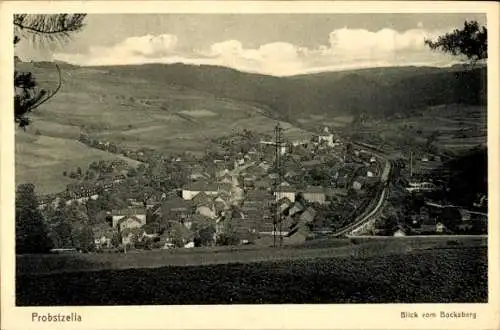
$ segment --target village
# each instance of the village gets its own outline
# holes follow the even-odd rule
[[[309,139],[291,140],[284,138],[278,132],[275,137],[258,135],[247,130],[232,133],[213,142],[214,147],[198,158],[188,154],[167,156],[162,154],[144,151],[139,154],[145,161],[136,168],[130,168],[125,161],[93,162],[85,172],[79,168],[69,174],[77,181],[60,194],[38,197],[39,209],[48,214],[61,207],[79,209],[88,216],[80,226],[88,229],[87,244],[64,240],[55,250],[127,251],[142,249],[190,248],[204,246],[253,244],[264,246],[277,246],[302,243],[311,238],[328,237],[353,222],[372,202],[381,183],[382,161],[368,145],[354,146],[324,127],[322,131],[312,135]],[[361,233],[365,235],[405,235],[450,233],[439,219],[442,212],[435,213],[431,218],[429,209],[448,209],[428,202],[419,210],[395,221],[382,213]],[[394,163],[399,170],[395,185],[404,189],[392,189],[392,195],[413,195],[438,187],[422,178],[415,182],[401,159]],[[459,224],[462,231],[472,230],[471,221]],[[471,219],[471,212],[461,212],[463,219]],[[425,159],[413,163],[427,163],[429,159]],[[54,228],[61,227],[56,221]]]

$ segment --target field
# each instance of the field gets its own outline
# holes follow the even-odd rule
[[[366,257],[354,256],[295,259],[180,267],[142,268],[122,270],[110,270],[48,274],[18,275],[16,279],[16,306],[94,305],[150,305],[191,304],[318,303],[472,303],[487,302],[487,249],[483,247],[450,247],[441,249],[419,250],[397,254],[384,254]]]
[[[190,151],[196,153],[203,152],[211,139],[230,133],[234,129],[249,129],[259,132],[272,133],[276,122],[265,115],[263,109],[246,103],[217,97],[209,93],[180,86],[146,79],[122,76],[106,69],[80,68],[63,66],[63,87],[54,99],[39,108],[32,117],[33,122],[25,131],[16,132],[16,183],[35,183],[39,192],[48,193],[63,190],[69,181],[61,175],[63,171],[75,166],[86,167],[93,160],[116,158],[108,153],[87,148],[77,142],[80,132],[87,132],[92,137],[133,149],[150,148],[171,152],[179,152]],[[21,63],[19,70],[32,70],[41,86],[50,90],[57,82],[56,70],[53,66],[46,64]],[[287,124],[287,137],[305,135],[304,131]]]
[[[45,165],[42,172],[29,167],[38,162],[37,154],[30,152],[30,138],[53,138],[75,141],[82,130],[93,137],[133,149],[152,148],[161,151],[203,153],[211,139],[224,135],[235,129],[248,129],[272,135],[276,120],[286,120],[284,134],[288,140],[311,136],[302,127],[316,130],[326,125],[352,133],[351,123],[355,114],[364,112],[381,119],[381,113],[398,114],[415,114],[421,109],[426,110],[423,116],[387,122],[380,120],[368,131],[400,146],[398,140],[410,136],[425,141],[425,135],[435,130],[450,132],[438,137],[436,145],[454,151],[485,142],[485,117],[477,107],[485,103],[484,68],[464,73],[461,79],[470,83],[464,84],[456,79],[456,69],[444,70],[432,68],[395,68],[353,71],[282,78],[243,73],[221,67],[200,67],[185,65],[157,65],[106,67],[78,67],[62,64],[63,83],[61,91],[49,102],[40,107],[32,117],[33,121],[25,133],[27,138],[16,137],[16,183],[34,182],[42,193],[60,191],[67,183],[60,173],[76,157],[72,143],[60,143],[57,148],[41,147],[43,153],[55,151],[60,159],[42,160]],[[33,72],[41,87],[49,90],[57,85],[57,71],[52,63],[17,63],[16,69]],[[82,167],[84,162],[95,157],[92,151],[74,147],[86,156],[77,162]],[[477,106],[456,107],[455,103],[472,104]],[[408,129],[411,121],[418,122]],[[419,130],[424,132],[421,137],[417,134]]]
[[[429,136],[435,133],[435,139],[433,144],[438,150],[456,154],[466,151],[478,145],[485,145],[487,141],[487,108],[484,106],[470,106],[451,104],[426,108],[407,118],[395,119],[375,123],[369,128],[359,130],[358,133],[366,133],[378,136],[389,145],[399,145],[406,143],[410,140],[421,145],[425,144]]]
[[[74,139],[45,136],[30,135],[20,131],[16,132],[15,158],[16,184],[27,183],[32,183],[36,185],[36,193],[43,194],[64,191],[67,185],[73,181],[67,177],[63,176],[63,172],[73,170],[79,166],[84,170],[93,161],[118,159],[118,158],[126,160],[131,165],[138,165],[137,161],[118,155],[114,155],[100,150],[88,147]]]

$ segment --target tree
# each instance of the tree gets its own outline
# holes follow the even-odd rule
[[[49,251],[52,247],[52,243],[49,237],[47,227],[43,216],[38,207],[35,191],[35,186],[32,184],[23,184],[18,186],[16,194],[16,211],[15,215],[16,235],[16,253],[44,253]]]
[[[58,208],[54,213],[49,219],[51,226],[51,234],[52,240],[54,247],[59,248],[70,248],[74,246],[72,239],[72,227],[64,213],[62,208]]]
[[[195,238],[195,246],[206,246],[211,245],[214,241],[214,235],[216,231],[214,226],[210,225],[200,229]]]
[[[487,59],[487,30],[485,26],[480,27],[478,21],[465,21],[463,29],[456,29],[452,32],[439,37],[436,41],[426,39],[425,44],[429,46],[432,50],[437,50],[457,56],[461,55],[466,57],[471,64],[474,64],[478,61]]]
[[[71,235],[73,247],[86,251],[91,250],[93,245],[93,236],[91,228],[88,214],[88,210],[84,206],[72,204],[66,208],[65,213],[66,220],[71,224]]]
[[[34,42],[46,40],[55,41],[63,41],[69,38],[70,34],[78,31],[83,28],[86,14],[55,14],[45,15],[23,14],[16,14],[14,17],[14,46],[20,42],[22,37],[31,38]],[[15,121],[23,130],[30,122],[28,115],[34,110],[51,99],[60,89],[62,85],[60,66],[56,65],[59,83],[55,90],[50,92],[44,89],[37,88],[37,82],[31,72],[14,72],[14,85],[15,89],[14,102],[14,117]]]

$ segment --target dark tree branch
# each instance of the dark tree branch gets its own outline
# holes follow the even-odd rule
[[[474,21],[469,22],[465,21],[463,29],[456,29],[452,32],[438,37],[435,41],[426,39],[424,42],[432,50],[436,50],[453,55],[453,56],[464,55],[471,64],[473,65],[481,60],[487,59],[488,56],[487,51],[487,30],[484,26],[480,28],[478,22]]]
[[[20,14],[14,16],[14,25],[18,32],[31,34],[34,37],[43,37],[51,39],[57,39],[68,38],[71,33],[80,31],[84,26],[84,20],[87,14],[63,14],[41,15],[34,15]]]
[[[79,31],[84,27],[84,20],[87,14],[52,14],[48,15],[16,14],[13,21],[15,28],[14,45],[18,44],[22,37],[31,37],[35,41],[39,40],[60,41],[70,38],[71,33]],[[54,97],[59,91],[62,85],[62,77],[60,67],[56,64],[59,79],[57,88],[50,93],[43,89],[37,92],[35,88],[37,84],[33,76],[30,72],[26,73],[19,73],[16,71],[14,75],[14,83],[16,90],[16,94],[14,97],[14,113],[15,121],[22,129],[31,123],[27,115],[34,110]]]
[[[62,77],[60,68],[56,63],[55,65],[58,72],[58,85],[54,91],[46,96],[46,97],[38,101],[30,107],[27,111],[31,111],[35,109],[41,105],[49,100],[57,94],[62,86]]]

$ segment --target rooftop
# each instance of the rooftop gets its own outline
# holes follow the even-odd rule
[[[304,188],[304,193],[325,193],[326,191],[326,189],[324,187],[320,186],[310,186],[305,189]]]
[[[218,187],[216,183],[212,183],[206,182],[196,181],[198,182],[193,182],[188,184],[183,187],[184,190],[195,191],[217,191]]]
[[[117,210],[113,210],[111,211],[111,215],[131,215],[146,214],[146,212],[145,208],[141,207],[131,207],[129,208],[121,209]]]

